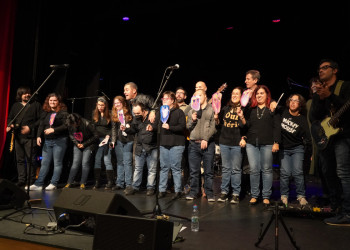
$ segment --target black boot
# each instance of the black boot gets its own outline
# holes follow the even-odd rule
[[[105,189],[108,190],[112,189],[112,188],[114,185],[114,171],[112,170],[106,170],[107,182]]]
[[[94,170],[94,174],[95,184],[93,188],[93,190],[95,190],[99,188],[100,186],[100,177],[101,169],[99,168],[95,168]]]

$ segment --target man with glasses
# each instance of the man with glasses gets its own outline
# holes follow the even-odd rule
[[[176,99],[180,109],[184,111],[185,113],[185,111],[188,106],[189,105],[185,103],[185,101],[187,97],[187,91],[182,87],[178,87],[176,90]],[[185,114],[186,116],[186,113]]]
[[[345,103],[349,104],[350,90],[350,82],[339,80],[337,75],[339,70],[337,62],[329,59],[320,60],[318,72],[322,85],[316,86],[316,92],[313,96],[310,119],[314,126],[319,121],[323,121],[328,116],[333,116],[340,108],[344,111],[340,117],[336,127],[341,128],[339,132],[329,137],[329,141],[325,148],[320,153],[320,158],[322,165],[322,170],[328,186],[330,195],[331,206],[334,211],[339,213],[334,217],[328,218],[324,220],[325,223],[331,225],[350,226],[350,122],[349,115],[350,115],[349,105],[345,106]]]

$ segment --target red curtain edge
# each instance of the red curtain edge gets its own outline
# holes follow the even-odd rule
[[[15,27],[15,21],[17,6],[17,0],[6,0],[4,1],[0,1],[0,25],[1,25],[0,29],[4,35],[2,39],[4,40],[0,42],[0,51],[2,54],[2,59],[0,59],[0,85],[2,89],[0,97],[1,97],[1,116],[0,131],[1,129],[0,151],[1,155],[0,160],[0,169],[3,165],[3,158],[4,148],[6,140],[6,130],[8,113],[9,105],[9,98],[11,78],[12,66],[12,61]]]

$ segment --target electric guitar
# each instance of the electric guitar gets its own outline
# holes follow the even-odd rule
[[[20,127],[20,125],[19,124],[15,124],[14,127],[11,128],[10,133],[11,131],[11,136],[10,143],[9,152],[12,152],[14,148],[14,142],[15,136],[15,132],[19,132],[18,131]]]
[[[328,117],[321,121],[314,121],[311,125],[311,133],[315,141],[318,148],[318,149],[323,150],[326,148],[329,142],[333,137],[335,135],[342,129],[338,128],[337,125],[339,121],[340,116],[350,107],[350,100],[348,100],[332,117]]]
[[[9,151],[12,152],[14,147],[14,131],[12,128],[11,135],[11,139],[10,144]]]

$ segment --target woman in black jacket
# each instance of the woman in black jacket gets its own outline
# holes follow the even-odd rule
[[[66,124],[68,128],[69,136],[73,143],[73,161],[67,183],[65,188],[69,188],[74,180],[75,177],[79,169],[80,165],[82,165],[82,171],[80,183],[80,189],[85,189],[85,185],[87,180],[90,168],[90,160],[93,150],[97,143],[99,137],[96,131],[91,122],[83,118],[79,115],[75,113],[68,115],[66,120]]]
[[[99,97],[97,100],[96,106],[93,112],[92,122],[98,134],[99,138],[99,143],[100,143],[95,155],[94,171],[95,183],[93,189],[96,189],[100,187],[100,175],[101,171],[102,161],[103,160],[106,169],[107,183],[104,189],[111,189],[114,184],[114,171],[111,159],[111,151],[109,148],[109,143],[111,132],[111,117],[109,107],[107,100],[103,97]]]
[[[167,121],[163,123],[160,132],[160,168],[159,191],[159,198],[166,196],[166,191],[168,179],[168,173],[171,168],[174,183],[175,195],[173,198],[174,199],[180,198],[182,193],[181,170],[181,163],[185,146],[185,138],[186,118],[184,112],[179,108],[177,103],[175,94],[171,91],[167,91],[163,93],[162,104],[169,106],[170,112],[169,117]]]
[[[41,146],[43,137],[45,139],[42,151],[42,159],[41,166],[38,178],[33,185],[30,186],[30,190],[42,190],[45,182],[45,179],[50,169],[51,161],[54,160],[54,171],[49,185],[45,189],[46,191],[57,189],[57,185],[60,178],[63,167],[63,160],[67,147],[68,134],[66,124],[65,126],[65,121],[68,114],[66,110],[66,105],[63,103],[60,95],[55,93],[50,93],[47,97],[43,105],[44,112],[42,114],[37,134],[37,145]]]
[[[263,204],[267,207],[270,203],[270,197],[272,193],[273,174],[272,170],[273,158],[273,153],[279,152],[279,144],[281,140],[281,135],[280,116],[270,110],[271,96],[270,91],[266,85],[259,85],[255,90],[252,96],[252,102],[251,107],[245,115],[247,120],[246,123],[248,129],[247,134],[247,141],[246,148],[250,169],[250,175],[251,193],[252,197],[250,201],[250,205],[254,205],[257,203],[260,191],[259,184],[260,186],[260,174],[262,178],[262,192]],[[245,120],[245,117],[240,118]]]
[[[133,159],[133,153],[134,135],[128,134],[120,129],[121,125],[124,126],[129,126],[132,121],[132,115],[124,97],[120,96],[116,96],[114,99],[114,102],[112,110],[112,142],[111,140],[112,147],[115,147],[115,151],[117,159],[117,175],[116,186],[111,189],[123,189],[125,186],[127,190],[131,189],[132,185],[133,169],[132,163]]]

